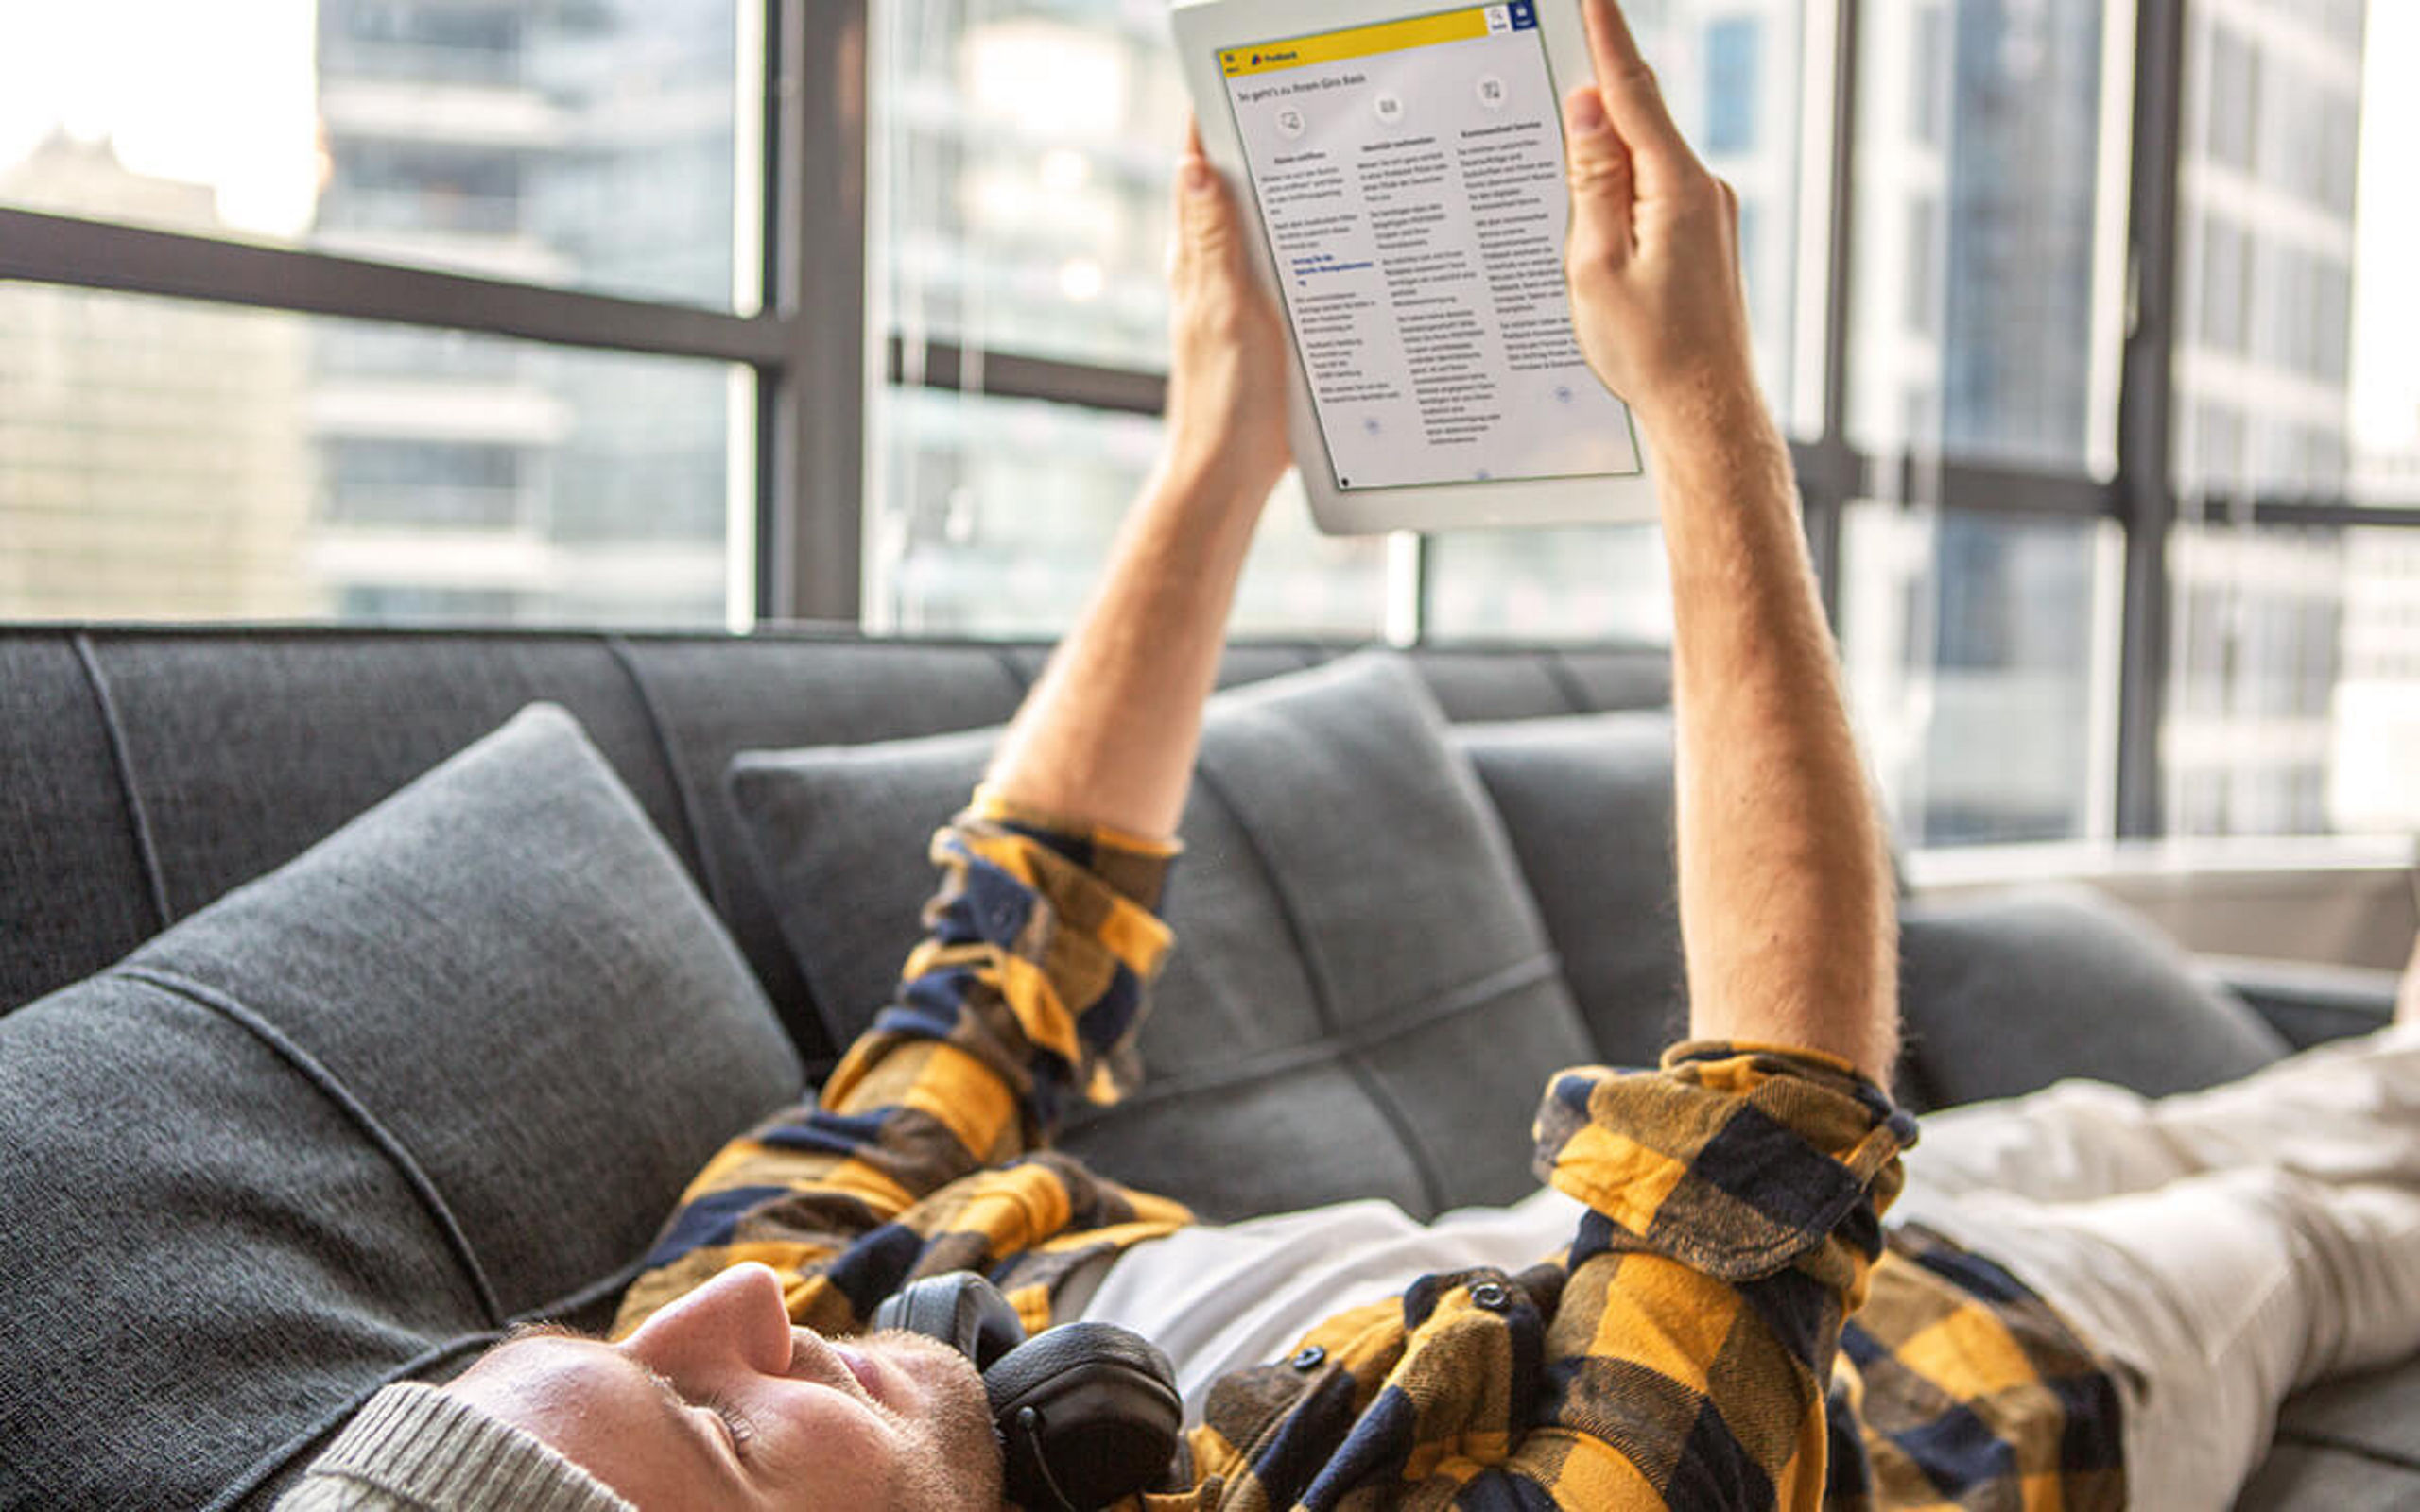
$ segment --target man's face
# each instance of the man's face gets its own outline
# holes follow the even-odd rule
[[[935,1341],[896,1332],[837,1344],[790,1324],[777,1276],[765,1266],[742,1264],[658,1313],[618,1346],[567,1333],[538,1332],[510,1341],[484,1356],[445,1389],[548,1443],[647,1512],[732,1509],[735,1512],[994,1512],[1002,1505],[1002,1459],[979,1377],[968,1360]]]

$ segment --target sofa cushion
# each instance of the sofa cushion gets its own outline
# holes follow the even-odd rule
[[[1229,1218],[1359,1196],[1383,1195],[1423,1215],[1462,1203],[1509,1200],[1530,1189],[1529,1125],[1547,1074],[1594,1056],[1503,833],[1474,777],[1444,742],[1442,717],[1418,677],[1401,659],[1375,653],[1220,695],[1213,700],[1167,913],[1180,939],[1140,1042],[1150,1078],[1129,1103],[1076,1120],[1063,1143],[1112,1175],[1187,1200],[1207,1217]],[[816,1001],[844,1006],[829,1027],[843,1041],[869,1024],[918,933],[918,905],[932,885],[925,837],[965,799],[997,736],[981,732],[871,747],[743,754],[733,767],[733,789]]]
[[[1901,1073],[1913,1093],[1931,1106],[2021,1094],[2066,1077],[2093,1077],[2155,1095],[2199,1089],[2237,1078],[2283,1057],[2290,1047],[2238,998],[2195,973],[2179,949],[2117,904],[2082,888],[2043,888],[1969,900],[1910,904],[1902,917],[1902,991],[1908,1047]]]
[[[226,1504],[267,1485],[384,1381],[447,1368],[515,1317],[574,1312],[624,1279],[693,1175],[723,1141],[798,1091],[798,1064],[753,980],[670,850],[567,714],[540,707],[430,773],[282,868],[200,912],[117,964],[0,1020],[0,1504],[57,1508]]]
[[[1671,721],[1668,713],[1643,711],[1457,726],[1449,737],[1473,764],[1503,823],[1600,1059],[1616,1064],[1653,1066],[1665,1046],[1685,1036],[1685,981],[1675,889]]]

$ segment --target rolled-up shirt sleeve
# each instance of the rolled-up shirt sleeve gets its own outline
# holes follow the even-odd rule
[[[1825,1391],[1843,1320],[1861,1301],[1882,1247],[1880,1214],[1902,1186],[1900,1152],[1914,1141],[1914,1121],[1841,1060],[1755,1044],[1696,1042],[1673,1048],[1655,1074],[1577,1069],[1554,1079],[1537,1122],[1539,1171],[1551,1184],[1589,1206],[1568,1259],[1568,1279],[1545,1337],[1547,1385],[1529,1434],[1488,1473],[1570,1507],[1819,1507],[1824,1500],[1827,1446]]]
[[[1125,1192],[1044,1152],[1074,1105],[1116,1101],[1140,1074],[1133,1044],[1172,936],[1154,911],[1177,848],[1031,810],[979,789],[971,805],[931,841],[941,883],[893,995],[814,1099],[785,1111],[724,1148],[689,1187],[616,1318],[619,1332],[728,1265],[757,1260],[783,1273],[795,1320],[833,1332],[859,1323],[885,1280],[913,1271],[936,1240],[1007,1253],[1046,1234],[943,1232],[950,1220],[919,1206],[960,1177],[998,1169],[1004,1194],[1022,1183],[1054,1190],[1047,1202],[994,1202],[987,1212],[1058,1212],[1068,1225],[1119,1216],[1176,1224],[1184,1210]]]

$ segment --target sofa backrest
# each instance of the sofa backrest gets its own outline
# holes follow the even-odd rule
[[[579,718],[729,923],[814,1075],[835,1057],[738,833],[722,778],[740,748],[855,743],[977,727],[1007,718],[1048,653],[1036,644],[878,641],[840,632],[785,631],[741,636],[227,628],[45,627],[0,628],[0,1014],[107,966],[167,925],[293,857],[374,802],[539,699],[561,703]],[[1659,706],[1669,700],[1668,661],[1659,648],[1423,648],[1410,655],[1450,719],[1475,722]],[[1348,646],[1262,642],[1237,645],[1221,673],[1228,686],[1325,662]]]

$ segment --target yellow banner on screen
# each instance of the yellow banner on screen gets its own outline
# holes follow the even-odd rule
[[[1490,32],[1488,7],[1482,7],[1352,28],[1250,47],[1224,49],[1220,55],[1224,76],[1231,77],[1346,60],[1358,57],[1486,37]]]

